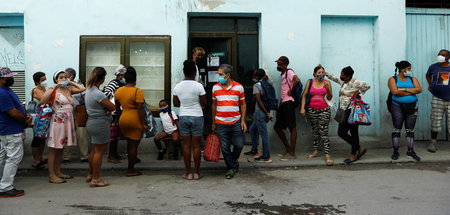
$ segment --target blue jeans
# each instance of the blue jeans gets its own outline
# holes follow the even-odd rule
[[[253,121],[252,125],[250,127],[250,131],[252,139],[252,147],[251,151],[254,152],[258,152],[259,136],[261,136],[263,147],[263,156],[266,158],[270,158],[268,134],[266,123],[266,117],[262,110],[256,110],[254,114]]]
[[[219,136],[221,143],[221,149],[223,154],[224,160],[228,169],[237,169],[237,162],[242,151],[245,139],[244,134],[241,127],[241,125],[238,121],[237,123],[229,125],[225,124],[216,124],[216,135]],[[233,146],[233,151],[231,151],[231,146]]]

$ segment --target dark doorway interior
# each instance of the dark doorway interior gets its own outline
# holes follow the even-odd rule
[[[233,79],[243,85],[246,93],[247,111],[247,119],[251,121],[251,115],[254,111],[254,103],[252,99],[252,87],[253,83],[252,78],[253,71],[259,67],[259,43],[258,22],[259,18],[255,17],[225,17],[209,16],[205,17],[199,16],[189,17],[189,45],[188,56],[191,57],[191,52],[194,47],[204,47],[208,61],[210,56],[219,61],[219,65],[224,63],[232,65],[234,68]],[[205,134],[209,134],[212,122],[210,108],[212,87],[217,83],[217,79],[213,74],[218,68],[218,64],[213,65],[207,65],[200,69],[202,79],[205,84],[205,89],[207,94],[208,106],[205,112]]]

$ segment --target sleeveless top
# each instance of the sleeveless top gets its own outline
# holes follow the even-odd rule
[[[392,98],[394,102],[401,103],[413,103],[417,101],[417,97],[414,93],[414,95],[402,96],[393,95]],[[414,88],[414,84],[413,83],[412,78],[407,77],[407,79],[406,81],[402,81],[398,76],[397,79],[397,85],[396,83],[397,88]]]
[[[311,96],[309,106],[310,108],[318,110],[325,109],[329,107],[325,100],[325,97],[327,93],[325,88],[323,87],[319,88],[315,88],[314,85],[314,78],[312,84],[309,94],[310,92]]]

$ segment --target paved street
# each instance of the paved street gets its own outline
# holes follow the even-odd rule
[[[18,198],[0,200],[1,214],[116,214],[309,214],[450,214],[450,162],[423,163],[366,164],[338,165],[333,167],[315,166],[272,168],[254,168],[242,169],[232,181],[224,179],[224,171],[211,169],[203,171],[204,178],[197,181],[188,181],[181,178],[182,171],[167,171],[145,170],[143,176],[128,178],[123,176],[123,170],[104,170],[105,178],[113,184],[105,188],[91,188],[84,182],[85,170],[70,170],[66,172],[77,176],[63,185],[48,184],[46,170],[21,170],[16,181],[16,187],[26,190],[26,195]]]

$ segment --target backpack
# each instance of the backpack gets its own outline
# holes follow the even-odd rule
[[[261,87],[261,89],[263,92],[261,99],[265,107],[268,111],[273,110],[277,110],[278,106],[278,100],[276,97],[275,90],[273,86],[272,82],[266,80],[262,80],[260,81]]]
[[[386,102],[388,111],[390,112],[390,107],[393,101],[392,98],[393,94],[389,91],[389,92]],[[398,77],[396,75],[391,77],[395,78],[394,79],[396,84],[397,84]],[[408,78],[414,83],[411,77],[406,77]]]
[[[300,79],[299,78],[299,82],[296,88],[291,96],[294,98],[294,106],[295,108],[299,106],[301,102],[302,92],[303,85]],[[290,90],[291,88],[291,86],[289,84],[289,80],[287,80],[287,73],[286,71],[285,76],[286,80],[289,87]],[[293,69],[289,69],[287,70],[291,70],[295,73]]]

